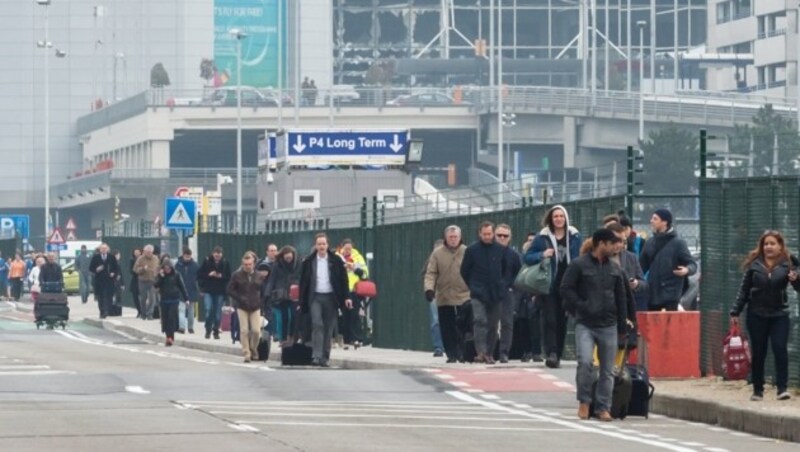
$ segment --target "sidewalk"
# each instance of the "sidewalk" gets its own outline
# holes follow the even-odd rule
[[[690,421],[706,423],[762,436],[800,443],[800,393],[794,392],[795,397],[789,401],[777,402],[773,389],[767,388],[763,402],[749,402],[751,388],[743,382],[726,382],[719,379],[704,378],[693,380],[660,380],[654,382],[656,389],[651,406],[651,412]],[[472,364],[446,364],[443,358],[434,358],[431,353],[414,351],[362,347],[358,350],[334,348],[331,353],[331,365],[343,369],[418,369],[441,368],[477,368]],[[163,343],[164,337],[160,330],[160,322],[137,319],[133,309],[125,308],[121,317],[114,317],[100,320],[95,302],[81,304],[79,297],[70,297],[70,318],[73,323],[79,321],[108,330],[121,332],[158,344]],[[242,356],[241,345],[231,343],[229,332],[222,332],[220,340],[204,339],[204,326],[195,324],[196,334],[176,334],[175,345],[187,348]],[[268,363],[280,365],[280,348],[274,342]],[[31,300],[20,300],[16,308],[21,311],[33,311]],[[492,367],[510,368],[529,367],[533,364],[516,362]],[[574,362],[568,362],[564,365],[574,367]]]

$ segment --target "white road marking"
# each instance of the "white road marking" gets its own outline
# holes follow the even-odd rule
[[[70,374],[77,374],[73,371],[55,370],[31,370],[29,371],[4,371],[0,372],[0,377],[11,376],[43,376],[47,375]]]
[[[694,452],[694,449],[683,447],[665,442],[643,438],[636,436],[626,435],[619,431],[610,431],[599,429],[587,423],[580,423],[563,419],[556,419],[552,417],[533,413],[503,406],[499,404],[473,397],[463,392],[457,391],[448,391],[447,394],[461,401],[467,402],[502,411],[520,416],[552,423],[576,431],[592,433],[632,442],[643,444],[677,452]]]
[[[571,389],[575,387],[570,383],[562,381],[556,381],[552,383],[555,384],[553,385],[563,388],[567,388]]]
[[[290,422],[268,421],[251,421],[246,421],[251,424],[279,426],[290,426],[305,427],[312,426],[316,428],[339,428],[343,427],[362,428],[368,427],[383,428],[410,429],[439,429],[466,430],[475,431],[476,427],[472,425],[467,426],[461,425],[424,425],[369,423],[328,423],[306,422]],[[513,428],[515,427],[499,427],[479,426],[480,431],[511,431],[534,432],[574,432],[573,430],[565,428],[547,428],[525,427]]]
[[[438,378],[445,380],[450,380],[455,378],[454,376],[447,374],[436,374],[435,376]]]
[[[728,449],[712,447],[706,447],[704,450],[711,452],[729,452],[729,450]]]
[[[500,397],[496,395],[492,394],[482,394],[481,397],[488,400],[496,400],[500,399]]]
[[[278,406],[327,406],[340,407],[345,405],[349,406],[396,407],[404,406],[425,408],[430,407],[442,407],[449,408],[453,407],[476,408],[471,404],[455,402],[432,402],[412,401],[390,402],[347,401],[335,401],[325,400],[323,401],[273,401],[251,402],[225,401],[176,401],[179,403],[188,403],[199,406],[225,406],[229,405],[246,406],[263,406],[267,407]]]
[[[720,427],[708,427],[707,429],[714,432],[729,432],[730,430],[726,428]]]
[[[461,387],[467,387],[472,386],[468,383],[459,381],[451,381],[450,384],[454,386]]]
[[[146,390],[140,386],[125,386],[125,390],[128,392],[136,394],[150,394],[150,391]]]
[[[680,442],[681,445],[692,447],[701,447],[705,446],[705,444],[697,442]]]
[[[470,389],[465,389],[465,392],[476,394],[479,393],[483,393],[486,391],[479,389],[472,388]]]
[[[83,335],[74,334],[74,331],[58,330],[55,332],[69,339],[84,343],[90,345],[100,346],[135,353],[142,353],[163,358],[187,361],[203,364],[214,365],[224,365],[264,371],[272,371],[276,370],[266,366],[254,366],[247,364],[229,362],[206,358],[181,355],[176,353],[163,351],[140,349],[127,345],[120,345],[90,338]]]
[[[255,427],[245,424],[240,424],[236,423],[238,424],[228,424],[229,427],[235,430],[245,432],[260,432],[258,431],[260,430]]]
[[[17,364],[12,365],[0,365],[0,371],[9,370],[33,370],[50,369],[50,366],[46,365],[35,365]]]
[[[558,378],[557,376],[550,374],[543,374],[539,375],[539,378],[547,380],[557,380]]]
[[[463,421],[467,421],[486,422],[490,423],[497,422],[513,422],[528,423],[543,422],[535,419],[527,419],[516,417],[511,418],[495,417],[488,417],[488,413],[476,413],[472,416],[438,416],[416,415],[380,414],[371,413],[351,414],[327,413],[295,413],[258,411],[254,412],[242,411],[217,411],[213,410],[207,412],[213,415],[247,417],[247,416],[262,417],[308,418],[323,418],[327,419],[332,418],[367,418],[376,419],[380,418],[391,419],[432,420]]]
[[[525,368],[524,371],[534,373],[539,373],[543,372],[543,370],[538,368]]]
[[[216,410],[220,412],[240,412],[243,410],[256,410],[260,413],[262,409],[272,413],[294,412],[303,413],[404,413],[443,414],[467,415],[478,414],[492,416],[502,415],[502,413],[491,412],[477,407],[453,408],[447,408],[435,409],[424,407],[417,408],[413,407],[381,408],[340,406],[342,407],[326,406],[315,407],[307,406],[298,407],[282,406],[259,407],[243,406],[216,406],[204,408]]]

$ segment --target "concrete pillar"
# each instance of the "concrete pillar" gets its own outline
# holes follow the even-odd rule
[[[568,116],[563,117],[563,153],[564,168],[571,168],[575,166],[575,161],[578,149],[577,124],[577,118]]]

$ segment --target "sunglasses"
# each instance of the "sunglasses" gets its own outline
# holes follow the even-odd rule
[[[508,234],[496,234],[496,237],[501,238],[508,238],[511,236]]]

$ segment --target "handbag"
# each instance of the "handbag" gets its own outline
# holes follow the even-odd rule
[[[528,266],[526,265],[520,270],[515,279],[513,285],[515,289],[537,295],[549,295],[552,279],[551,258],[547,257],[537,264]]]
[[[723,377],[727,380],[746,380],[750,372],[751,356],[749,342],[746,338],[742,336],[738,325],[732,324],[727,335],[723,341],[723,360],[722,365]]]
[[[373,281],[365,280],[361,280],[356,283],[354,287],[354,293],[360,297],[365,298],[373,298],[377,296],[377,287]]]

